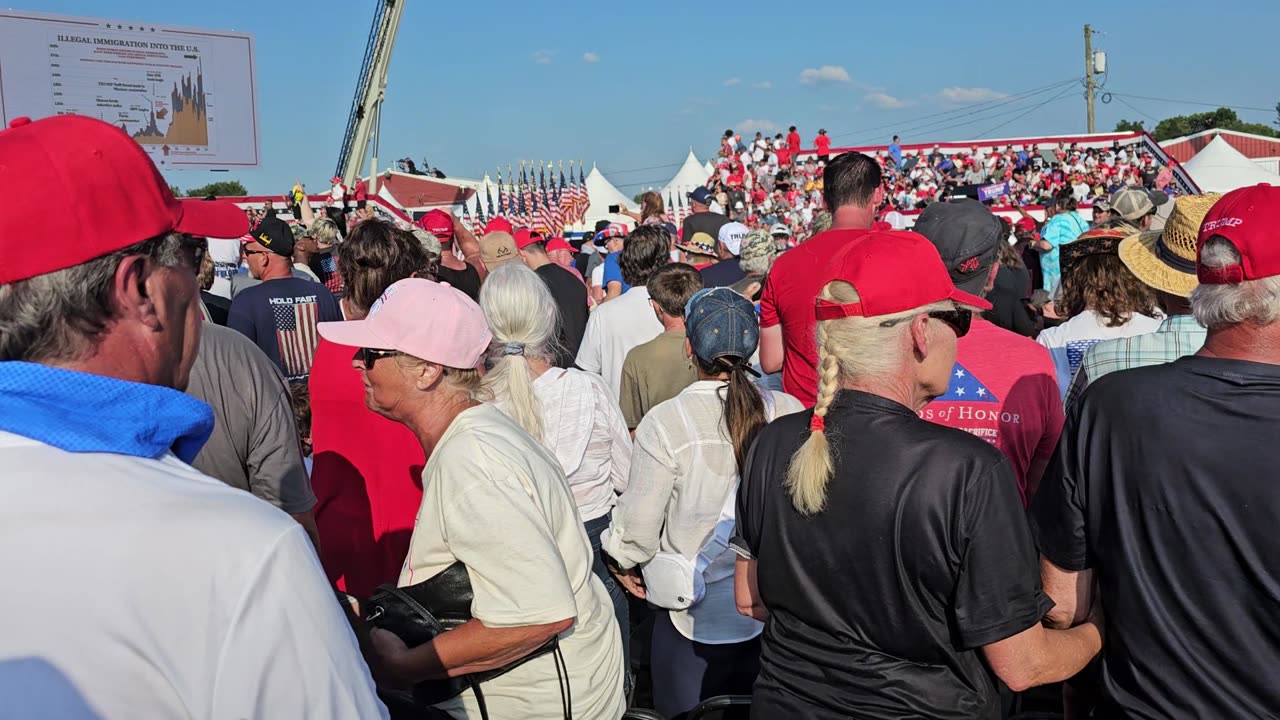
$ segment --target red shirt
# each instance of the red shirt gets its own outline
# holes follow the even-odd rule
[[[320,533],[322,558],[327,575],[338,588],[360,598],[368,597],[379,584],[397,581],[406,556],[422,497],[421,478],[426,456],[416,436],[404,426],[370,411],[365,404],[365,392],[358,371],[351,367],[355,349],[320,340],[309,380],[311,398],[314,463],[311,481],[317,500],[315,519]]]
[[[815,303],[822,287],[823,269],[833,255],[847,244],[859,240],[870,229],[849,229],[823,232],[779,256],[769,273],[761,297],[761,328],[767,328],[781,324],[784,344],[783,379],[784,391],[800,400],[807,407],[813,406],[816,400],[817,378],[816,369],[817,363]]]
[[[791,163],[792,150],[788,148],[779,148],[775,151],[778,159],[779,165],[787,165]],[[798,134],[797,136],[797,144],[799,143]]]
[[[801,139],[799,133],[792,130],[787,136],[786,142],[790,154],[794,155],[799,153],[801,148]]]
[[[825,135],[819,135],[814,139],[814,144],[818,155],[827,155],[829,152],[831,141],[829,136]]]
[[[1031,466],[1037,460],[1047,462],[1053,453],[1063,426],[1064,417],[1053,362],[1047,350],[1034,341],[998,327],[975,316],[970,331],[957,342],[957,359],[947,393],[933,401],[920,412],[921,418],[943,425],[967,431],[995,445],[1008,459],[1016,477],[1024,506],[1028,504],[1027,479]]]

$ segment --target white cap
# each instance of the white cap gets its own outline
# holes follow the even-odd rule
[[[793,234],[791,231],[784,223],[776,223],[771,227],[770,232],[771,235],[783,235],[789,237]]]
[[[722,226],[718,234],[718,240],[722,244],[735,256],[740,255],[741,247],[743,241],[748,232],[748,228],[740,222],[731,222]]]

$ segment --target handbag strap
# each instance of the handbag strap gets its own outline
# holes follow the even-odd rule
[[[410,609],[421,617],[430,627],[436,635],[443,633],[445,629],[438,619],[426,608],[410,595],[397,587],[388,585],[382,587],[381,590],[395,597],[402,602]]]

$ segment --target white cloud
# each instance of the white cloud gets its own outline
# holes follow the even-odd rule
[[[532,53],[532,58],[536,64],[551,64],[556,51],[550,50],[538,50]]]
[[[864,95],[865,100],[878,109],[887,110],[899,109],[907,107],[910,103],[893,96],[880,92],[875,92]]]
[[[767,81],[762,81],[758,82],[752,83],[752,87],[758,89],[770,89],[774,86],[771,82]]]
[[[600,58],[598,54],[594,52],[588,51],[583,54],[583,60],[587,63],[595,64],[599,62]]]
[[[851,79],[847,71],[841,66],[825,65],[819,68],[809,68],[802,71],[799,78],[801,83],[805,85],[814,85],[836,83],[849,83]]]
[[[773,121],[752,119],[748,118],[736,123],[733,127],[738,134],[747,135],[759,132],[765,133],[778,131],[779,127]]]
[[[949,87],[944,89],[939,93],[939,97],[946,102],[957,104],[970,104],[1005,98],[1007,94],[987,88],[975,87],[971,88],[957,87]]]
[[[741,79],[736,77],[731,78],[727,79],[722,83],[724,87],[733,87],[741,84]]]

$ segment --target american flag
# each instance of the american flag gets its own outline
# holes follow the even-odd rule
[[[585,184],[585,180],[583,174],[583,164],[579,163],[579,179],[577,191],[576,220],[579,224],[584,221],[590,204],[590,199]]]
[[[485,190],[487,203],[487,214],[491,219],[495,214],[495,209],[493,199],[493,187],[491,184],[485,186]],[[501,183],[501,179],[499,176],[499,186]]]
[[[576,212],[575,203],[576,193],[573,187],[573,170],[572,161],[570,161],[569,179],[570,183],[566,186],[563,170],[561,172],[560,183],[560,187],[557,198],[557,203],[559,207],[561,217],[565,225],[570,225],[576,223]]]
[[[935,401],[944,401],[978,403],[996,403],[1000,400],[977,378],[957,362],[953,368],[947,392]]]
[[[498,175],[498,206],[500,211],[503,216],[508,216],[510,212],[510,199],[507,194],[503,190],[503,180],[500,169]]]
[[[318,318],[318,304],[314,299],[305,302],[283,303],[272,304],[272,310],[281,361],[286,376],[291,379],[303,377],[309,374],[318,340],[317,326]]]

